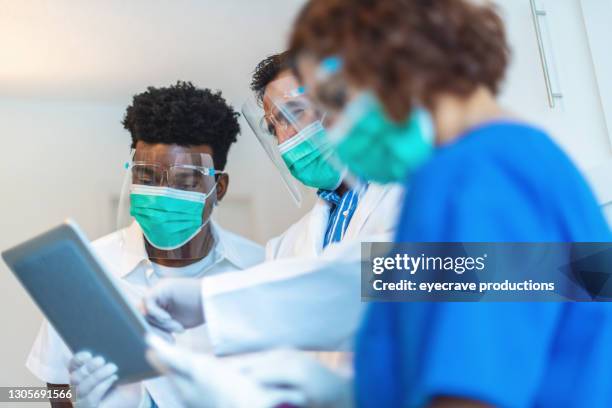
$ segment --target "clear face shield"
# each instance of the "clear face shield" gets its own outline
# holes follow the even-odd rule
[[[126,163],[124,180],[119,202],[117,226],[121,236],[123,250],[137,255],[142,254],[144,250],[150,259],[185,260],[197,260],[205,257],[214,244],[214,239],[208,225],[216,200],[216,185],[221,172],[214,169],[212,157],[208,154],[175,152],[171,150],[145,149],[138,148],[132,151],[130,160]]]
[[[325,130],[326,114],[314,106],[293,75],[287,74],[271,82],[266,88],[262,101],[253,95],[243,104],[242,113],[264,149],[279,171],[292,196],[299,206],[301,197],[297,182],[313,188],[328,190],[335,190],[344,180],[344,168],[337,159],[326,137]]]

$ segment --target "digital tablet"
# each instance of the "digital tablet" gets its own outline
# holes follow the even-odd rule
[[[74,354],[82,350],[90,351],[94,355],[99,355],[118,366],[119,383],[127,383],[158,375],[145,358],[146,345],[144,336],[151,331],[143,317],[123,296],[92,250],[86,237],[73,221],[66,222],[40,235],[2,253],[4,260],[28,293]]]

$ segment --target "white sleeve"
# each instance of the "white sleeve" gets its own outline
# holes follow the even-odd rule
[[[360,240],[330,246],[320,257],[314,258],[287,259],[267,262],[246,270],[222,274],[203,279],[202,286],[204,312],[209,333],[215,352],[220,355],[232,354],[258,350],[271,347],[296,347],[301,349],[334,351],[347,348],[347,344],[352,345],[353,336],[360,322],[363,309],[360,292],[361,272]]]
[[[26,362],[26,367],[38,378],[43,382],[55,384],[69,384],[70,380],[69,371],[69,362],[72,357],[72,353],[48,321],[44,320]]]

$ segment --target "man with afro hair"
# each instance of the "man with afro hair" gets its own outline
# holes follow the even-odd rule
[[[247,268],[261,262],[264,256],[262,248],[254,243],[222,229],[210,219],[214,206],[223,199],[229,184],[229,177],[225,170],[229,150],[240,130],[237,118],[239,114],[226,102],[221,93],[197,87],[190,82],[179,82],[167,87],[150,87],[135,96],[127,108],[122,124],[130,134],[133,159],[128,168],[131,224],[94,242],[93,247],[110,272],[120,278],[126,294],[138,305],[148,288],[158,282],[170,278],[199,278]],[[34,375],[54,388],[71,385],[79,407],[118,406],[129,408],[142,406],[181,407],[180,401],[165,377],[113,387],[117,379],[114,365],[86,352],[72,353],[48,322],[44,322],[27,361],[27,366]],[[204,325],[176,334],[176,342],[194,351],[210,352],[209,339]],[[70,407],[69,403],[55,403],[51,406]]]

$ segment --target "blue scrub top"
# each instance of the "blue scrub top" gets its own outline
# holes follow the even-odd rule
[[[462,396],[505,407],[612,407],[612,303],[372,303],[357,339],[355,383],[359,407],[421,407],[437,395]],[[463,241],[486,242],[612,242],[612,235],[592,192],[581,175],[565,154],[542,131],[521,123],[494,122],[472,130],[450,144],[437,149],[432,159],[406,182],[410,185],[398,227],[397,242],[452,242]]]

